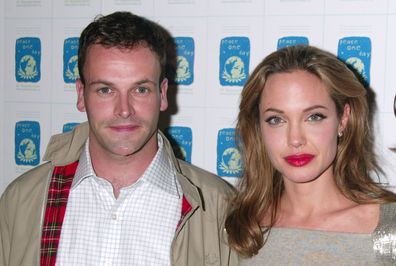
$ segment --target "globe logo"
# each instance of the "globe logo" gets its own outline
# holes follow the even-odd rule
[[[350,57],[344,62],[347,63],[349,65],[350,65],[359,72],[359,74],[366,78],[365,75],[364,64],[362,60],[360,58],[356,57]]]
[[[236,56],[231,56],[226,60],[223,71],[222,76],[227,82],[234,83],[240,82],[242,80],[246,78],[245,70],[245,66],[243,61],[240,57]]]
[[[26,79],[31,79],[35,78],[38,74],[36,61],[33,56],[29,55],[24,55],[20,60],[18,70],[18,74],[21,78]]]
[[[17,155],[19,160],[20,160],[25,163],[31,163],[35,160],[37,159],[36,146],[34,142],[30,139],[29,138],[25,138],[20,142]]]
[[[183,56],[177,56],[177,63],[176,78],[176,82],[183,82],[190,78],[191,76],[190,68],[188,60]]]
[[[69,80],[73,80],[75,81],[78,77],[79,79],[78,62],[78,57],[79,56],[75,55],[71,57],[70,58],[67,63],[67,67],[66,74],[67,78],[71,79]]]
[[[234,175],[239,173],[242,169],[242,165],[241,156],[239,152],[236,148],[228,148],[223,152],[220,165],[220,169],[225,173]]]

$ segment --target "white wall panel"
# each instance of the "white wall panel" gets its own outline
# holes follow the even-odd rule
[[[98,14],[108,14],[117,10],[127,10],[146,17],[158,22],[172,34],[178,46],[179,64],[178,89],[170,88],[169,95],[171,105],[168,112],[162,116],[161,128],[170,127],[175,137],[190,153],[192,163],[220,175],[234,184],[237,180],[238,156],[229,145],[230,133],[235,126],[242,87],[249,74],[262,59],[281,45],[304,41],[337,54],[342,51],[343,56],[348,55],[347,49],[363,49],[368,55],[370,85],[376,95],[377,112],[375,118],[376,149],[380,156],[380,161],[392,185],[396,187],[396,155],[388,149],[396,146],[396,119],[393,113],[393,99],[396,92],[396,50],[392,48],[396,42],[396,1],[388,0],[198,0],[64,0],[57,1],[43,0],[5,0],[0,11],[0,58],[4,58],[0,63],[0,101],[2,105],[0,112],[0,143],[2,148],[0,155],[0,194],[16,176],[34,166],[21,164],[21,158],[30,161],[29,153],[24,157],[16,151],[24,135],[15,135],[15,125],[22,125],[26,134],[35,130],[38,121],[40,128],[40,160],[43,156],[50,135],[62,132],[65,124],[80,123],[86,119],[85,113],[78,112],[75,105],[76,101],[75,84],[71,80],[75,63],[73,58],[73,38],[79,37],[81,30]],[[38,39],[40,43],[40,79],[36,80],[34,64],[25,58],[21,63],[22,55],[29,54],[29,46]],[[340,39],[355,37],[355,45],[349,46],[344,43],[339,47]],[[16,41],[21,38],[25,42],[25,51],[20,52]],[[370,42],[370,51],[358,45],[365,40]],[[20,64],[22,68],[20,74],[28,79],[22,80],[17,71]],[[38,51],[31,51],[34,59]],[[28,146],[22,145],[21,150]]]

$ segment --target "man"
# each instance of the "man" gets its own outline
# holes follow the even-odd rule
[[[76,83],[78,97],[77,109],[87,113],[88,122],[76,127],[72,132],[53,136],[50,141],[44,159],[48,162],[20,176],[5,191],[0,202],[0,265],[102,265],[231,265],[236,263],[235,255],[225,243],[224,216],[226,202],[232,190],[224,181],[205,171],[176,159],[167,140],[157,127],[160,112],[167,109],[167,93],[168,83],[164,73],[166,60],[164,35],[161,28],[152,22],[127,12],[118,12],[98,18],[84,29],[80,38],[78,63],[80,78]]]

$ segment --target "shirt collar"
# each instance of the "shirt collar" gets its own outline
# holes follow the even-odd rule
[[[71,190],[72,190],[80,184],[84,179],[92,176],[96,176],[96,175],[93,169],[90,157],[89,150],[89,139],[87,139],[80,155],[79,159],[79,163],[72,183]]]
[[[176,177],[176,170],[171,162],[171,160],[164,148],[164,142],[162,136],[158,133],[158,150],[155,156],[148,167],[143,174],[139,179],[144,182],[147,182],[155,186],[168,193],[180,198],[182,194],[180,185]],[[87,139],[82,152],[79,159],[79,163],[77,167],[76,173],[71,188],[72,190],[76,187],[85,179],[89,177],[96,177],[92,164],[89,152],[89,139]]]
[[[181,189],[178,181],[176,177],[176,171],[173,165],[169,156],[166,152],[164,146],[164,142],[162,136],[158,133],[158,150],[154,158],[148,167],[140,178],[141,179],[148,182],[169,193],[176,196],[181,197]]]

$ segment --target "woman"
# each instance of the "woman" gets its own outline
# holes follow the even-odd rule
[[[383,188],[370,178],[370,174],[380,171],[372,150],[371,132],[369,127],[366,91],[353,72],[332,54],[311,46],[295,46],[285,48],[271,54],[260,63],[251,75],[242,92],[237,130],[245,167],[239,192],[232,203],[226,225],[230,244],[242,257],[241,265],[320,265],[361,265],[396,264],[396,259],[396,195]]]

